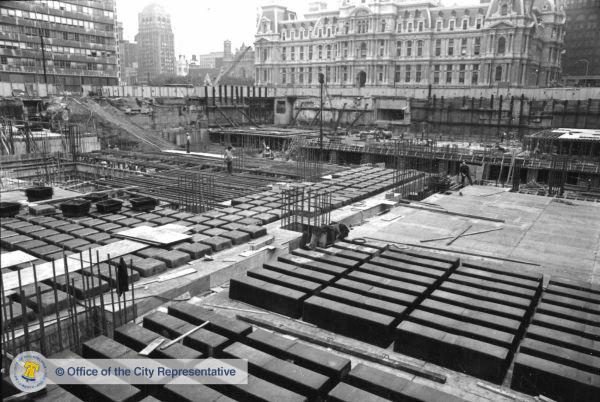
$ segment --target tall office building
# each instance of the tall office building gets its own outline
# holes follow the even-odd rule
[[[444,7],[434,0],[342,0],[339,9],[328,9],[325,2],[313,2],[304,18],[300,18],[286,7],[275,5],[264,6],[258,21],[255,45],[256,61],[256,77],[258,84],[282,86],[307,86],[316,84],[319,72],[324,74],[328,85],[341,87],[366,86],[382,87],[431,85],[451,87],[492,86],[550,86],[560,80],[560,55],[562,51],[565,28],[564,0],[485,0],[471,5]]]
[[[138,16],[138,33],[135,37],[139,47],[139,55],[138,75],[137,79],[139,83],[147,83],[163,74],[175,75],[176,71],[174,47],[174,36],[171,27],[170,16],[161,5],[151,4],[143,9],[143,10]]]
[[[40,1],[0,1],[0,81],[5,82],[29,84],[46,82],[66,91],[81,91],[81,85],[117,85],[119,76],[117,43],[116,38],[115,2],[111,0],[80,0],[58,1],[44,0]]]

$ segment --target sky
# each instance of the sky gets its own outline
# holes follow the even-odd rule
[[[157,3],[163,6],[171,16],[171,23],[174,35],[176,57],[181,54],[189,58],[194,54],[203,54],[215,51],[222,51],[224,40],[228,39],[232,41],[232,50],[239,48],[243,42],[247,45],[253,44],[257,16],[261,5],[274,2],[270,0],[116,0],[118,21],[123,22],[125,39],[132,41],[138,30],[138,14],[148,4]],[[300,18],[307,11],[309,0],[279,0],[276,4],[282,4],[297,12]],[[473,4],[479,0],[442,0],[444,5],[463,4]],[[335,8],[336,0],[328,0],[329,8]]]

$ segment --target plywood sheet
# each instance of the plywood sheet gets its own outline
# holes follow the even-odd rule
[[[82,269],[82,262],[77,255],[67,256],[66,260],[61,258],[52,262],[46,262],[35,267],[38,282],[44,280],[53,278],[53,262],[56,276],[64,275],[67,272],[75,272]],[[108,255],[113,258],[132,253],[133,253],[149,246],[146,244],[129,240],[122,240],[111,244],[91,249],[94,263],[108,261]],[[3,274],[2,277],[4,288],[7,295],[11,293],[10,291],[19,287],[19,271],[21,278],[21,283],[23,286],[34,283],[34,278],[33,266],[16,271]],[[89,266],[89,253],[83,253],[83,267]],[[96,256],[99,255],[99,261]]]
[[[116,236],[130,238],[139,241],[159,245],[168,245],[182,241],[190,238],[192,236],[177,232],[164,227],[165,225],[157,227],[141,226],[118,233]]]
[[[0,255],[0,267],[3,269],[12,267],[24,263],[34,261],[38,258],[20,250],[16,251],[5,253]]]

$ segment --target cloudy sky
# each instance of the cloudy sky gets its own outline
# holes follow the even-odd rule
[[[256,20],[260,6],[269,2],[273,4],[273,0],[117,0],[117,18],[123,22],[125,39],[133,40],[138,28],[138,13],[148,4],[157,3],[162,5],[170,14],[175,40],[175,49],[176,55],[183,54],[189,58],[192,54],[200,54],[222,50],[223,41],[227,39],[231,40],[233,49],[239,48],[242,43],[253,44]],[[306,11],[310,0],[278,0],[278,4],[286,5],[301,15]],[[478,0],[442,0],[444,5],[478,3]],[[329,0],[330,8],[336,4],[336,0]]]

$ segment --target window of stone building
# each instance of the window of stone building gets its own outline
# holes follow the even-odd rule
[[[328,82],[330,81],[331,70],[330,66],[326,66],[325,73],[325,81]]]
[[[323,47],[322,45],[318,45],[318,59],[321,60],[323,55]]]
[[[282,61],[285,61],[286,59],[286,55],[287,51],[286,47],[282,47],[281,52],[281,57]]]
[[[449,24],[449,29],[450,31],[454,31],[455,27],[455,20],[451,20]]]
[[[418,42],[417,40],[417,56],[422,56],[423,52],[423,40],[419,40]]]
[[[300,46],[299,56],[299,60],[304,60],[304,46]]]
[[[296,79],[296,71],[294,67],[292,67],[290,71],[290,82],[291,84],[295,84]]]
[[[265,69],[263,71],[263,82],[267,82],[268,80],[268,71],[269,70]]]
[[[464,64],[460,64],[459,67],[459,82],[460,84],[464,84],[465,82],[465,73],[466,65]]]
[[[381,23],[381,32],[385,32],[386,30],[386,20],[382,20]]]
[[[508,13],[508,6],[507,4],[503,4],[501,7],[501,12],[499,13],[503,16],[506,16]]]
[[[312,82],[312,71],[313,71],[312,67],[309,67],[308,70],[308,84],[311,84]]]
[[[281,69],[281,82],[282,84],[286,84],[287,75],[286,73],[286,69]]]
[[[380,57],[383,57],[385,53],[385,41],[383,40],[379,40],[379,51],[378,53]]]
[[[435,56],[441,56],[441,39],[436,39],[435,44]]]
[[[447,65],[446,70],[446,83],[452,83],[452,75],[453,65]]]
[[[308,59],[311,60],[313,59],[313,46],[309,46],[308,48],[309,50]]]
[[[482,19],[478,18],[477,20],[476,18],[476,29],[480,29],[482,25]]]
[[[479,55],[480,53],[481,38],[480,37],[476,37],[474,41],[474,47],[473,51],[474,55]]]
[[[421,32],[423,31],[424,27],[424,22],[420,21],[419,23],[418,21],[418,31]]]
[[[472,68],[471,81],[472,84],[476,84],[478,83],[479,69],[479,64],[473,64]]]
[[[299,67],[298,82],[299,84],[303,84],[304,82],[304,69],[303,67]]]
[[[410,82],[411,78],[411,66],[409,65],[407,65],[405,71],[405,82]]]
[[[437,22],[436,20],[436,31],[441,31],[442,29],[442,21],[438,20]]]
[[[463,30],[467,30],[468,28],[468,20],[466,19],[465,18],[462,22],[462,28]]]
[[[412,55],[412,41],[410,40],[408,41],[406,41],[406,56],[409,57]]]
[[[422,74],[422,67],[421,65],[417,65],[416,68],[415,80],[418,84],[421,80]]]
[[[346,83],[348,80],[348,67],[346,66],[342,66],[342,82]]]
[[[461,41],[461,55],[463,55],[463,56],[467,54],[467,38],[462,38]]]
[[[402,41],[397,41],[396,44],[396,56],[400,57],[402,54]]]
[[[379,65],[377,67],[377,78],[378,82],[382,82],[384,81],[384,77],[383,66]]]
[[[362,42],[360,46],[360,58],[364,58],[363,59],[367,57],[367,46],[366,42]]]
[[[343,50],[342,51],[343,58],[346,58],[348,55],[348,42],[343,42],[342,47]]]
[[[331,45],[326,45],[326,59],[331,59]]]
[[[502,79],[502,75],[503,71],[502,66],[497,66],[495,70],[495,81],[501,81]]]
[[[506,49],[506,40],[504,37],[500,37],[498,40],[497,49],[497,53],[500,54],[504,54]]]
[[[401,67],[400,65],[396,65],[395,67],[394,76],[394,82],[400,82],[401,80]]]
[[[408,32],[413,32],[413,24],[414,23],[410,22],[408,24]]]
[[[290,49],[290,60],[293,61],[295,60],[295,48],[293,45]]]
[[[440,65],[434,65],[433,79],[433,83],[435,84],[439,84],[440,80]]]
[[[454,39],[449,39],[448,44],[447,54],[448,56],[452,56],[454,53]]]

